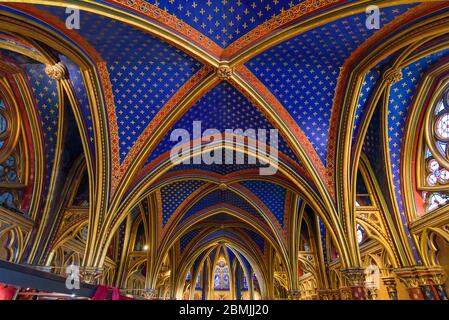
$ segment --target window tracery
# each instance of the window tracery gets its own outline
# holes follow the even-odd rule
[[[366,238],[366,234],[364,229],[358,224],[357,225],[357,240],[359,245],[360,245],[364,242]]]
[[[20,210],[20,206],[23,190],[25,186],[22,182],[22,168],[22,161],[20,144],[17,145],[13,142],[15,133],[14,130],[18,130],[13,123],[14,115],[12,110],[7,106],[4,99],[0,95],[0,153],[1,157],[0,164],[0,206],[10,210],[16,211]]]
[[[229,290],[230,286],[229,275],[229,269],[223,257],[218,262],[215,268],[214,279],[214,289],[217,290]]]
[[[424,126],[425,143],[424,152],[424,159],[422,167],[424,172],[424,176],[422,189],[422,193],[425,204],[425,213],[431,212],[449,202],[449,150],[448,146],[449,140],[449,89],[446,89],[443,95],[437,101],[430,111],[427,117],[427,126]]]

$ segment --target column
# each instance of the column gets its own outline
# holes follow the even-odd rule
[[[398,300],[397,286],[396,279],[393,277],[383,277],[382,280],[387,290],[390,300]]]
[[[365,277],[364,269],[360,268],[350,268],[346,269],[342,269],[341,272],[345,277],[349,286],[350,291],[341,290],[342,297],[349,298],[353,300],[366,300]]]
[[[80,270],[80,277],[82,281],[86,283],[95,285],[99,284],[101,275],[102,274],[102,270],[101,268],[89,267],[81,267]]]
[[[379,289],[375,288],[370,288],[366,291],[368,291],[368,299],[371,300],[377,300],[378,295],[377,290]]]
[[[237,264],[236,269],[236,280],[235,282],[236,300],[241,300],[241,287],[242,279],[241,272],[242,270],[239,264]]]
[[[445,284],[446,276],[445,271],[441,268],[435,268],[429,272],[425,277],[433,292],[436,299],[439,300],[448,300],[447,289]]]

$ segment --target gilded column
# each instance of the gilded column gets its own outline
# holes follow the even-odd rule
[[[370,288],[366,291],[368,291],[368,296],[369,300],[377,300],[378,295],[377,291],[379,290],[376,288]]]
[[[360,268],[351,268],[347,269],[340,270],[345,277],[349,286],[349,290],[340,290],[342,295],[342,299],[347,298],[354,300],[366,300],[365,277],[364,269]]]
[[[393,277],[383,277],[382,280],[387,290],[390,300],[398,300],[397,285],[396,279]]]

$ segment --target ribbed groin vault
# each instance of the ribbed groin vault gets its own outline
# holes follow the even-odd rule
[[[227,300],[291,299],[358,300],[447,299],[449,256],[449,5],[447,1],[232,0],[200,0],[0,1],[0,260],[11,266],[31,268],[66,278],[68,270],[76,271],[82,283],[118,288],[123,297],[142,299]]]

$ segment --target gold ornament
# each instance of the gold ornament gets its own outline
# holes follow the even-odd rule
[[[384,77],[385,80],[388,84],[392,85],[402,80],[403,79],[403,75],[401,70],[399,69],[392,69],[385,72]]]
[[[219,79],[223,80],[227,80],[231,78],[233,74],[233,70],[230,66],[226,65],[221,65],[217,68],[216,73]]]
[[[55,80],[61,80],[66,74],[66,69],[64,65],[60,62],[59,62],[54,65],[48,65],[45,67],[45,71],[47,75],[51,78]]]

